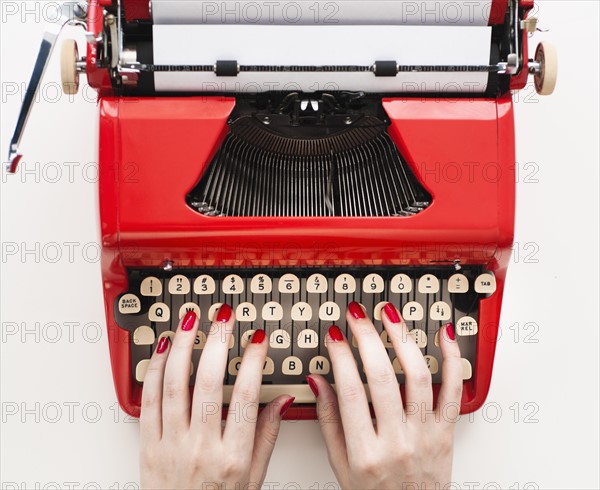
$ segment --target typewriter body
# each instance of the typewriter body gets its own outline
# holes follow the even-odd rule
[[[315,418],[314,400],[304,377],[317,372],[333,380],[324,340],[329,325],[336,323],[347,335],[362,366],[344,315],[349,301],[363,304],[380,333],[401,383],[404,377],[381,322],[381,306],[390,300],[403,315],[432,372],[436,397],[441,379],[441,355],[436,335],[443,323],[454,322],[464,364],[463,414],[475,410],[483,404],[490,386],[504,284],[512,246],[515,208],[515,146],[511,91],[523,88],[532,74],[539,93],[551,93],[555,79],[554,50],[543,44],[529,60],[528,43],[537,21],[528,17],[533,1],[488,1],[482,11],[470,7],[453,23],[446,8],[462,2],[384,2],[339,2],[335,26],[311,17],[291,23],[281,11],[246,10],[262,2],[182,2],[174,0],[91,0],[72,5],[65,22],[84,27],[87,53],[80,57],[75,41],[64,41],[61,55],[63,88],[73,94],[83,73],[99,94],[99,172],[103,286],[113,372],[119,403],[128,414],[139,415],[145,368],[160,336],[172,335],[185,311],[195,309],[201,319],[190,380],[192,386],[213,313],[226,301],[237,314],[237,333],[231,345],[225,382],[227,402],[247,340],[256,328],[265,328],[270,345],[264,373],[261,403],[285,392],[297,397],[286,418]],[[9,170],[15,171],[19,160],[18,144],[32,103],[26,99],[11,148]],[[56,37],[45,38],[28,92],[34,93]],[[381,40],[354,38],[369,25],[381,25]],[[464,37],[473,33],[479,45],[465,59]],[[406,51],[407,42],[425,62],[391,56]],[[258,49],[267,40],[287,46],[278,53]],[[296,49],[306,41],[320,46],[327,38],[332,44],[320,49]],[[232,49],[246,39],[250,46],[238,59]],[[425,6],[439,9],[437,16],[418,11]],[[429,47],[419,32],[437,36]]]

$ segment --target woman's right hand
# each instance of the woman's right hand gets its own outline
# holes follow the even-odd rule
[[[317,399],[318,416],[331,464],[342,489],[442,488],[450,482],[452,462],[454,423],[458,419],[462,390],[462,366],[460,353],[452,324],[440,328],[439,341],[443,357],[442,384],[436,409],[433,405],[432,378],[421,351],[395,307],[389,302],[383,309],[383,323],[405,375],[406,410],[403,406],[398,381],[387,352],[374,326],[358,303],[350,303],[347,313],[347,321],[356,340],[365,371],[376,420],[373,424],[367,397],[350,345],[338,327],[331,326],[326,342],[333,368],[336,390],[321,376],[313,375],[307,377]]]

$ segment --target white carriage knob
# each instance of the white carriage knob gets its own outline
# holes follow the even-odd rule
[[[551,95],[555,89],[557,78],[557,52],[555,47],[553,44],[546,42],[541,42],[537,47],[535,55],[535,61],[539,66],[534,75],[534,81],[536,92],[540,95]]]
[[[78,92],[79,84],[79,74],[77,64],[79,57],[78,49],[76,41],[72,39],[67,39],[63,41],[61,51],[61,80],[63,92],[67,95],[74,95]]]

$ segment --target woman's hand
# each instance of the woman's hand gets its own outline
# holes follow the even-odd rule
[[[439,337],[443,360],[443,381],[436,408],[434,411],[431,375],[421,352],[395,307],[389,302],[383,309],[383,323],[405,375],[406,411],[403,407],[398,381],[387,352],[374,326],[358,303],[350,303],[346,317],[352,332],[356,339],[366,375],[376,420],[373,424],[366,394],[350,346],[338,327],[331,326],[326,343],[333,368],[336,390],[322,377],[314,375],[307,377],[317,398],[319,419],[333,469],[343,489],[443,488],[451,479],[454,422],[458,419],[462,389],[462,367],[459,348],[455,340],[453,327],[450,323],[440,330]]]
[[[225,426],[222,428],[223,379],[227,363],[228,347],[234,328],[234,315],[229,305],[222,305],[216,315],[199,363],[192,401],[189,385],[192,352],[199,323],[194,312],[189,312],[180,323],[172,343],[165,337],[161,338],[150,362],[144,383],[140,421],[141,439],[140,471],[142,488],[163,489],[217,488],[228,489],[239,488],[250,489],[261,487],[278,434],[281,418],[294,399],[284,395],[275,399],[259,414],[258,406],[263,367],[268,347],[263,330],[257,330],[246,347],[233,392]]]

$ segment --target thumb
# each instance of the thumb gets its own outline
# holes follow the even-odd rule
[[[257,422],[251,468],[250,473],[250,480],[251,484],[256,484],[260,488],[265,478],[271,456],[273,452],[280,428],[280,423],[285,412],[293,402],[295,398],[287,395],[282,395],[273,400],[263,409],[258,418]]]
[[[341,483],[340,474],[347,474],[349,466],[348,461],[345,437],[337,396],[333,388],[327,380],[321,376],[317,375],[311,375],[307,377],[317,400],[317,412],[322,434],[327,448],[329,460],[333,470]]]

